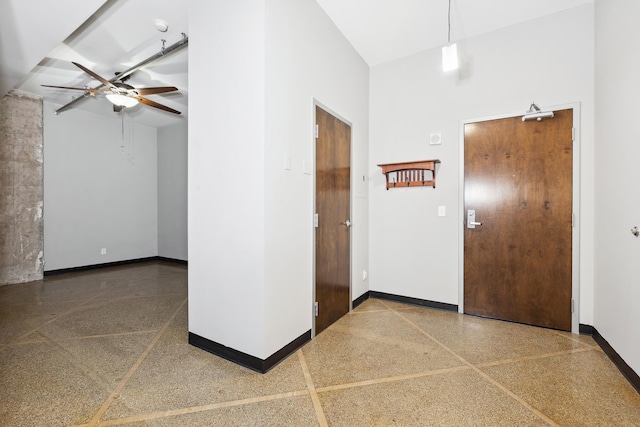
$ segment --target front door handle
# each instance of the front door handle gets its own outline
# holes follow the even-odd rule
[[[470,229],[475,229],[476,226],[482,225],[482,222],[476,222],[476,211],[474,210],[468,210],[467,217],[467,228]]]

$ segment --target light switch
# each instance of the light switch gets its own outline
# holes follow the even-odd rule
[[[284,162],[284,169],[287,170],[291,170],[291,156],[289,155],[285,155]]]
[[[303,169],[303,173],[307,175],[311,175],[312,173],[312,162],[307,160],[303,160],[302,169]]]
[[[438,216],[441,217],[445,217],[446,215],[446,206],[438,206]]]

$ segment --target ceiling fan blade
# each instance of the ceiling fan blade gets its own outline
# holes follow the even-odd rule
[[[68,87],[64,86],[46,85],[41,85],[42,87],[57,88],[61,89],[78,90],[85,91],[88,89],[84,88]]]
[[[109,90],[105,90],[89,88],[80,88],[63,86],[47,85],[40,85],[43,87],[55,88],[73,90],[86,91],[89,95],[93,96],[97,93],[99,93],[112,92]]]
[[[74,62],[71,62],[86,73],[93,77],[104,85],[110,88],[115,88],[117,87],[110,82],[94,72],[78,63]]]
[[[179,89],[176,87],[171,86],[168,86],[164,87],[154,87],[140,88],[136,88],[135,91],[136,92],[141,96],[145,96],[147,95],[163,93],[176,91]]]
[[[181,112],[173,109],[164,105],[160,104],[156,102],[140,96],[135,96],[134,98],[138,99],[140,102],[146,105],[153,107],[172,113],[177,114],[181,114]]]

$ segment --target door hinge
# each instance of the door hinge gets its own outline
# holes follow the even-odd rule
[[[575,302],[573,298],[571,301],[571,313],[574,313],[575,311]]]
[[[316,317],[318,316],[319,312],[319,306],[318,302],[314,302],[314,313]]]
[[[575,228],[575,213],[572,213],[572,228]]]
[[[319,216],[317,212],[315,215],[314,213],[314,227],[317,228],[318,228],[319,224]]]
[[[572,141],[575,141],[575,134],[576,128],[574,127],[572,127]]]
[[[319,133],[319,128],[317,124],[316,123],[314,130],[314,135],[317,140]]]

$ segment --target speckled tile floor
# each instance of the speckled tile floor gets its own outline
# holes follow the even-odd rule
[[[0,287],[0,426],[358,426],[640,426],[640,396],[589,336],[582,336],[373,299],[368,300],[265,375],[257,374],[187,344],[187,268],[181,265],[155,262],[48,277],[40,282]]]

